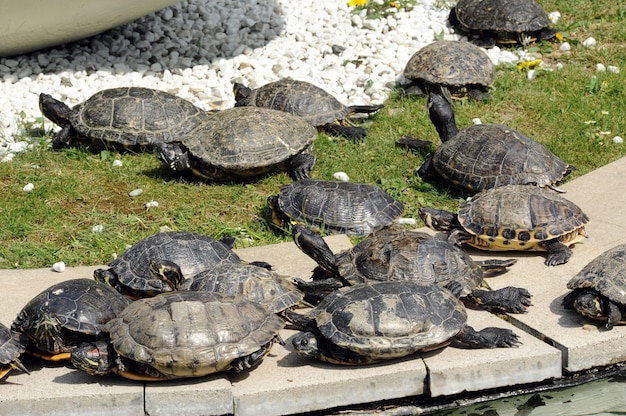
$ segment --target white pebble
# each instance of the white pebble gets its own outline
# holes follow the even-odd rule
[[[548,18],[552,24],[556,24],[559,20],[561,16],[560,12],[556,11],[552,12],[551,11],[548,15]]]
[[[23,191],[28,192],[32,191],[34,188],[34,187],[33,183],[29,183],[23,187]]]
[[[620,71],[619,67],[610,65],[610,66],[607,67],[608,71],[614,74],[619,74],[620,72]]]
[[[54,263],[52,267],[55,272],[61,273],[65,271],[66,266],[64,262],[63,261],[59,261],[59,262]]]
[[[152,200],[148,202],[147,202],[145,206],[147,208],[158,207],[159,203],[156,201]]]
[[[414,218],[402,217],[397,220],[398,223],[401,224],[405,225],[409,225],[413,226],[417,224],[416,219]]]
[[[537,75],[535,70],[533,69],[529,69],[527,73],[527,78],[530,80],[535,79]]]
[[[619,136],[614,136],[612,140],[614,144],[619,144],[623,143],[623,138]]]
[[[598,63],[597,65],[596,63],[596,72],[600,72],[602,73],[606,71],[606,67],[602,63]]]
[[[117,167],[121,167],[123,164],[124,163],[120,160],[117,159],[112,162],[112,166]]]
[[[473,118],[472,121],[474,125],[478,125],[483,123],[482,122],[480,118]]]
[[[563,64],[559,62],[559,64],[558,62],[555,66],[556,69],[561,69],[563,68]]]
[[[101,233],[103,230],[103,225],[99,224],[98,225],[94,225],[92,228],[92,232],[97,233]]]
[[[344,172],[335,172],[332,177],[339,181],[348,182],[349,182],[350,179],[348,175]]]
[[[596,41],[595,38],[591,37],[589,37],[583,41],[582,44],[583,46],[588,47],[592,47],[596,45]]]
[[[562,52],[566,52],[571,50],[571,46],[568,42],[564,42],[559,46],[559,50]]]
[[[128,194],[131,197],[135,197],[141,195],[143,193],[143,189],[137,188],[139,189],[135,189]]]

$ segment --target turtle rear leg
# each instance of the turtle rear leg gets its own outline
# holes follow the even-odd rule
[[[289,166],[290,174],[294,180],[298,180],[307,178],[310,172],[314,166],[316,161],[315,156],[311,153],[304,152],[296,155],[289,161]]]
[[[355,126],[346,126],[336,123],[332,123],[324,126],[327,131],[336,135],[343,136],[354,142],[362,141],[367,135],[366,130],[361,127]]]
[[[488,309],[497,309],[512,313],[521,313],[526,312],[528,307],[532,305],[531,300],[532,295],[525,288],[511,287],[510,286],[496,290],[474,290],[469,297],[470,300]]]
[[[244,370],[253,368],[259,365],[268,354],[274,342],[277,342],[284,346],[284,341],[278,335],[273,339],[265,344],[258,350],[246,356],[238,358],[232,362],[232,367],[235,371],[239,372]]]
[[[359,105],[349,106],[349,110],[350,109],[352,113],[361,113],[370,114],[378,111],[384,107],[383,103],[379,105]]]
[[[476,331],[471,326],[467,325],[453,338],[451,345],[457,348],[471,349],[488,348],[506,348],[515,347],[520,344],[518,337],[513,331],[504,328],[488,327],[480,331]]]
[[[543,243],[549,254],[547,259],[544,263],[548,266],[554,266],[564,264],[568,262],[573,253],[571,249],[566,245],[560,242],[556,239],[552,239]]]

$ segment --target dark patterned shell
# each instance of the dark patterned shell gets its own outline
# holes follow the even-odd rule
[[[228,369],[233,360],[252,354],[273,340],[284,325],[284,321],[276,315],[268,312],[263,306],[244,299],[232,300],[210,292],[173,292],[135,301],[116,318],[106,325],[105,331],[109,333],[113,347],[121,355],[136,363],[150,365],[168,378],[197,377]]]
[[[397,282],[379,282],[367,285],[359,285],[340,289],[324,297],[320,303],[311,313],[322,335],[334,344],[373,359],[387,359],[400,357],[444,343],[453,337],[464,327],[467,317],[464,307],[451,292],[436,285],[426,285],[413,282]]]
[[[297,154],[310,151],[317,134],[316,130],[302,118],[276,110],[252,107],[237,107],[221,111],[208,117],[189,135],[180,139],[192,155],[210,168],[233,176],[244,177],[256,176],[273,170]]]
[[[179,290],[194,291],[205,291],[222,294],[229,297],[241,297],[263,305],[271,312],[277,313],[292,307],[302,301],[303,293],[298,290],[290,278],[282,276],[272,271],[254,265],[241,263],[229,263],[220,265],[208,269],[184,281]]]
[[[542,145],[532,140],[513,128],[497,124],[480,124],[470,126],[460,131],[453,139],[442,143],[433,156],[432,161],[435,170],[445,179],[460,187],[476,192],[502,185],[517,184],[534,184],[541,187],[554,184],[562,179],[575,168],[564,162]]]
[[[268,108],[287,112],[302,117],[314,126],[320,126],[344,119],[352,111],[342,104],[335,98],[324,90],[310,83],[303,81],[283,79],[265,85],[251,91],[250,96],[243,102],[236,104]]]
[[[385,228],[370,235],[352,248],[336,255],[336,262],[340,275],[353,284],[376,281],[411,281],[427,284],[436,284],[443,287],[453,281],[460,283],[463,289],[461,296],[470,294],[483,280],[483,270],[465,253],[452,243],[418,231]]]
[[[404,76],[410,80],[420,80],[430,84],[439,84],[447,86],[474,86],[488,88],[493,84],[495,77],[495,67],[486,53],[478,47],[468,42],[442,40],[428,44],[416,52],[409,60],[404,70]]]
[[[4,368],[19,359],[19,357],[25,349],[27,341],[26,335],[22,333],[14,331],[5,326],[4,324],[0,323],[0,374],[3,373]]]
[[[155,143],[166,143],[173,142],[189,132],[205,118],[206,113],[188,101],[169,93],[162,91],[136,87],[117,88],[100,91],[84,102],[74,107],[70,117],[71,124],[78,133],[96,143],[100,141],[108,145],[133,148],[140,147],[147,147]]]
[[[463,27],[470,32],[485,30],[499,32],[519,33],[534,32],[538,31],[550,25],[551,23],[542,7],[533,0],[459,0],[456,5],[455,9],[457,18]]]
[[[207,235],[191,232],[183,232],[173,231],[159,233],[148,237],[138,242],[109,264],[110,270],[99,269],[94,272],[96,276],[108,273],[113,273],[120,284],[134,292],[143,292],[150,296],[160,293],[172,291],[171,287],[162,280],[153,276],[149,268],[151,260],[166,260],[176,263],[181,269],[183,276],[192,276],[210,267],[226,262],[230,263],[242,261],[235,252],[225,244]]]
[[[459,207],[458,214],[459,221],[466,231],[481,238],[485,243],[490,245],[489,250],[516,250],[541,249],[540,242],[568,235],[584,234],[584,226],[589,220],[588,216],[575,204],[554,192],[530,185],[508,185],[490,189],[477,194]]]
[[[567,287],[570,289],[585,288],[594,289],[614,302],[622,305],[626,305],[626,244],[621,244],[601,254],[590,262],[576,275],[568,282]]]
[[[303,179],[290,184],[282,185],[278,199],[279,209],[294,221],[305,225],[314,230],[329,233],[343,233],[354,236],[364,236],[369,234],[377,227],[391,224],[404,213],[403,204],[378,187],[370,184],[308,179]]]
[[[114,318],[128,305],[129,301],[110,286],[90,279],[74,279],[54,284],[30,300],[22,309],[13,323],[12,330],[26,334],[37,350],[52,354],[57,354],[69,351],[83,341],[87,341],[100,334],[103,324]],[[55,325],[42,325],[45,321]]]

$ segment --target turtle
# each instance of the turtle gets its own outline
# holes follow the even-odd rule
[[[363,140],[367,134],[364,128],[353,125],[348,118],[350,114],[361,113],[370,114],[382,109],[385,105],[362,105],[346,106],[341,103],[333,96],[320,87],[305,81],[286,79],[282,79],[264,85],[255,89],[251,89],[239,83],[235,83],[233,87],[236,102],[235,107],[246,106],[269,108],[287,112],[302,117],[312,125],[332,134],[343,136],[353,141]]]
[[[116,318],[105,324],[103,330],[110,337],[94,343],[85,342],[71,353],[71,360],[75,367],[93,375],[102,375],[114,372],[128,379],[151,381],[202,376],[231,369],[239,371],[256,367],[269,352],[274,342],[282,342],[278,333],[284,326],[284,321],[261,305],[242,298],[234,299],[215,293],[199,291],[164,293],[151,298],[143,298],[132,303]]]
[[[531,185],[505,185],[480,192],[459,206],[457,213],[426,207],[419,208],[419,215],[426,225],[435,230],[450,233],[449,239],[458,244],[464,243],[479,249],[496,251],[515,250],[547,251],[548,255],[545,264],[549,266],[554,266],[566,263],[572,255],[572,250],[568,247],[586,238],[585,225],[590,219],[579,206],[554,192]]]
[[[108,264],[109,268],[99,268],[93,271],[95,280],[109,284],[121,293],[129,298],[134,299],[153,296],[160,293],[169,292],[177,290],[182,281],[176,279],[181,276],[170,274],[165,280],[158,270],[150,267],[151,262],[158,260],[166,260],[174,262],[181,268],[183,276],[192,276],[208,268],[223,263],[238,263],[242,261],[232,249],[231,241],[224,242],[207,235],[200,233],[184,231],[168,231],[154,234],[139,241],[114,260]]]
[[[404,207],[402,203],[377,186],[364,183],[322,180],[316,179],[302,179],[289,184],[281,184],[279,194],[268,197],[268,204],[272,214],[272,222],[280,227],[284,227],[290,222],[302,223],[315,230],[327,233],[344,233],[351,236],[364,236],[370,234],[375,228],[393,223],[404,213]]]
[[[121,150],[151,150],[155,143],[170,142],[189,132],[205,118],[206,112],[192,103],[182,98],[164,91],[139,87],[121,87],[99,91],[85,101],[71,108],[62,102],[43,92],[39,97],[39,105],[43,115],[62,128],[52,143],[53,149],[60,149],[78,143],[94,149],[114,148]]]
[[[315,163],[315,157],[312,152],[317,135],[316,129],[300,117],[284,112],[267,108],[247,107],[234,107],[208,116],[191,132],[180,137],[174,142],[156,144],[155,149],[156,155],[173,170],[182,172],[189,171],[201,179],[216,182],[225,182],[237,180],[246,180],[279,170],[287,170],[294,179],[300,179],[308,176]]]
[[[86,278],[79,278],[60,282],[49,287],[30,300],[22,309],[12,324],[12,330],[26,335],[28,339],[27,346],[27,351],[36,356],[47,360],[58,361],[69,359],[71,350],[75,348],[83,341],[94,340],[102,336],[101,331],[101,326],[115,317],[131,302],[108,285]]]
[[[492,98],[488,91],[493,85],[495,77],[495,66],[485,52],[477,46],[469,42],[452,40],[439,40],[431,43],[423,47],[413,54],[407,63],[403,73],[405,78],[412,82],[403,88],[406,94],[413,95],[419,95],[430,92],[434,92],[442,95],[450,101],[453,96],[460,96],[467,95],[477,100],[487,100]]]
[[[0,381],[4,380],[8,375],[11,370],[18,370],[30,374],[29,370],[23,365],[19,359],[20,356],[25,350],[27,342],[27,336],[23,333],[15,332],[0,322]]]
[[[522,313],[531,305],[530,294],[525,288],[507,287],[497,290],[485,290],[480,288],[484,283],[485,274],[504,271],[515,263],[515,259],[474,261],[469,255],[447,240],[435,237],[423,232],[414,230],[405,230],[395,225],[376,230],[353,247],[337,254],[333,253],[320,235],[301,225],[296,224],[292,228],[292,234],[295,244],[306,254],[315,260],[323,271],[315,270],[312,281],[295,280],[298,287],[307,294],[325,294],[340,287],[379,281],[413,281],[421,283],[436,284],[450,290],[458,297],[467,299],[486,308],[515,313]]]
[[[176,279],[183,282],[178,289],[182,291],[206,291],[221,294],[230,297],[241,297],[261,304],[267,308],[270,312],[279,313],[302,302],[303,298],[303,293],[299,291],[293,282],[285,277],[265,268],[252,264],[226,262],[216,265],[187,278],[183,277]],[[156,260],[151,263],[151,269],[160,271],[164,279],[170,273],[182,275],[180,268],[174,261]]]
[[[460,188],[472,193],[498,186],[510,184],[533,184],[540,187],[548,187],[561,192],[555,185],[577,168],[563,161],[544,146],[510,127],[499,124],[476,124],[459,131],[455,121],[454,111],[447,100],[438,94],[430,93],[428,103],[430,117],[439,134],[442,143],[435,153],[424,161],[417,174],[424,179],[431,180],[440,177]]]
[[[567,283],[567,288],[572,290],[564,298],[562,304],[564,308],[575,310],[583,316],[599,321],[605,322],[606,329],[612,329],[614,325],[626,325],[626,244],[621,244],[606,251],[598,256],[589,263]]]
[[[449,22],[453,27],[458,28],[472,36],[477,34],[478,38],[474,41],[479,45],[488,48],[501,44],[507,44],[518,43],[526,45],[531,41],[542,40],[549,40],[555,38],[557,31],[550,28],[551,22],[542,7],[533,0],[459,0],[449,13]]]
[[[303,331],[292,339],[294,350],[298,354],[334,364],[351,365],[363,365],[406,356],[421,351],[429,351],[448,345],[463,348],[481,348],[512,347],[519,345],[518,336],[510,329],[490,327],[477,331],[467,324],[467,313],[461,302],[448,290],[434,284],[423,284],[407,281],[388,281],[344,287],[327,295],[308,315],[301,315],[291,312],[292,319]]]

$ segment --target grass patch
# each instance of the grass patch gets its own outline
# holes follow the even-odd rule
[[[290,236],[271,224],[265,198],[277,192],[280,184],[291,182],[285,173],[266,177],[252,184],[217,185],[171,174],[152,154],[124,154],[108,151],[95,154],[83,149],[49,150],[42,139],[24,133],[34,144],[32,149],[16,155],[13,161],[0,164],[0,268],[48,267],[61,259],[71,266],[106,263],[130,245],[163,229],[197,231],[217,237],[232,235],[237,238],[236,248],[290,241]],[[559,52],[559,43],[544,43],[530,47],[551,69],[560,63],[564,67],[550,71],[538,70],[536,79],[528,80],[526,71],[513,66],[498,66],[493,101],[484,103],[463,101],[456,104],[457,123],[462,126],[470,125],[473,118],[510,125],[546,146],[564,160],[578,167],[570,179],[586,173],[626,155],[626,145],[611,142],[614,135],[626,136],[626,125],[621,109],[626,98],[624,68],[620,74],[595,72],[597,63],[619,66],[626,62],[626,42],[624,2],[570,0],[565,2],[542,1],[545,11],[559,10],[562,15],[557,27],[573,47],[570,53]],[[451,187],[424,182],[415,174],[422,161],[439,143],[426,111],[426,98],[401,98],[393,93],[385,108],[365,123],[370,135],[360,145],[322,134],[316,142],[317,165],[310,176],[329,180],[335,171],[345,171],[353,181],[375,183],[405,203],[407,216],[416,217],[421,205],[455,209],[466,195]],[[432,147],[416,153],[395,147],[395,140],[406,134],[433,141]],[[597,39],[597,47],[583,48],[582,41],[591,36]],[[130,197],[128,193],[139,188],[144,190],[140,196]],[[31,193],[22,190],[27,183],[34,183]],[[158,207],[145,208],[149,201],[158,201]],[[92,231],[97,224],[102,226],[102,232]],[[113,160],[120,160],[123,166],[113,166]]]

